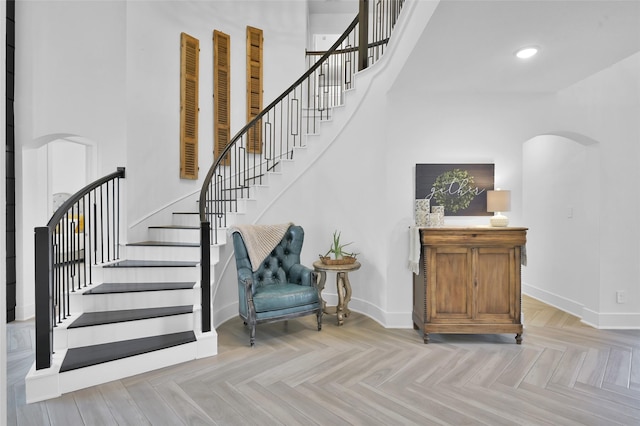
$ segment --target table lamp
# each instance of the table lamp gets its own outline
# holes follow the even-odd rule
[[[510,219],[501,213],[510,210],[510,190],[501,190],[497,189],[487,191],[487,212],[494,212],[494,216],[491,217],[490,222],[491,226],[496,227],[506,227]]]

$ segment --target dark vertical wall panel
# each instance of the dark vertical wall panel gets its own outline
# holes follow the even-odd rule
[[[6,5],[7,10],[6,17],[6,116],[6,191],[6,291],[7,322],[15,321],[16,295],[16,246],[15,241],[16,237],[15,214],[15,148],[14,115],[15,51],[15,0],[7,0]]]

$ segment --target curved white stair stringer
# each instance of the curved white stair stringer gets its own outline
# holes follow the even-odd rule
[[[412,0],[407,1],[384,54],[376,64],[354,75],[354,89],[345,92],[344,103],[335,109],[331,120],[320,122],[320,132],[307,136],[306,147],[301,149],[309,150],[301,161],[294,156],[293,164],[286,174],[278,189],[271,191],[268,199],[259,199],[255,209],[246,209],[244,223],[258,223],[308,170],[315,165],[334,144],[357,115],[371,93],[387,93],[413,51],[417,41],[427,25],[439,1],[427,2]],[[212,292],[214,327],[236,316],[238,311],[237,292],[237,280],[233,266],[233,247],[229,244],[220,253],[220,260],[211,273],[215,277]],[[380,307],[373,306],[368,311],[380,324],[386,324],[385,315]]]
[[[359,111],[371,90],[380,91],[386,93],[390,88],[409,57],[421,34],[426,27],[439,1],[427,2],[416,0],[406,2],[385,53],[376,64],[354,75],[354,89],[346,90],[343,105],[335,108],[332,116],[332,120],[320,122],[321,129],[319,133],[307,135],[307,144],[303,149],[309,150],[307,161],[294,160],[295,168],[285,176],[285,185],[256,213],[250,222],[255,223],[289,190],[293,184],[317,162],[321,159],[325,152],[339,139],[341,134]]]
[[[303,148],[297,148],[308,152],[300,159],[294,155],[294,159],[277,187],[273,187],[261,194],[262,198],[256,200],[255,208],[248,208],[244,215],[244,223],[259,223],[262,217],[277,205],[278,200],[288,192],[298,179],[306,173],[314,164],[318,162],[339,137],[342,132],[359,108],[371,84],[371,78],[363,78],[364,73],[358,73],[356,77],[356,88],[346,92],[344,105],[334,109],[333,120],[320,122],[321,132],[311,135],[307,135],[307,145]],[[238,312],[237,287],[237,278],[233,267],[234,257],[233,248],[229,237],[227,237],[228,244],[220,250],[220,259],[213,269],[214,278],[212,291],[214,327],[236,316]]]

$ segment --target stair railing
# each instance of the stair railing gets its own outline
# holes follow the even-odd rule
[[[96,180],[68,198],[54,213],[46,226],[35,228],[35,292],[36,370],[50,368],[53,351],[53,329],[60,323],[72,315],[71,294],[80,291],[92,283],[92,266],[119,259],[120,229],[120,200],[121,196],[120,179],[125,178],[125,168],[120,167],[115,172]]]
[[[238,132],[214,161],[204,180],[199,199],[199,210],[201,225],[201,280],[202,302],[202,332],[211,331],[210,292],[210,243],[218,244],[218,231],[227,227],[227,212],[238,212],[240,201],[249,198],[251,186],[263,184],[266,173],[276,169],[282,161],[294,158],[296,148],[305,146],[305,135],[319,133],[320,122],[331,118],[332,108],[342,104],[345,91],[353,88],[354,76],[358,71],[374,63],[380,58],[401,10],[404,0],[377,0],[372,11],[368,12],[368,0],[361,0],[360,13],[327,52],[312,52],[308,70],[286,90]],[[363,50],[359,45],[366,46]]]

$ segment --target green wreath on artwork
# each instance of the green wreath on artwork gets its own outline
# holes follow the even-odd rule
[[[454,213],[468,208],[470,204],[476,195],[474,191],[468,190],[475,187],[474,177],[465,170],[458,169],[454,169],[440,174],[436,179],[432,187],[432,193],[437,205],[441,205],[445,207],[445,213],[449,212]]]

